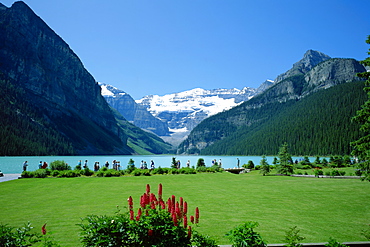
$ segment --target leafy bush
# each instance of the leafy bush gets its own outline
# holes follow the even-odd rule
[[[47,235],[46,224],[42,227],[42,234],[31,232],[33,228],[29,222],[20,228],[11,227],[7,225],[0,224],[0,246],[8,247],[29,246],[33,246],[35,243],[37,246],[52,247],[56,247],[61,246],[51,238],[51,237]]]
[[[234,247],[250,247],[248,246],[257,247],[263,247],[267,246],[267,245],[260,235],[256,232],[254,230],[255,227],[258,227],[258,222],[249,221],[237,227],[236,227],[227,233],[226,235],[232,243]]]
[[[348,247],[347,245],[343,244],[340,243],[335,240],[336,239],[330,238],[328,244],[324,245],[327,247]]]
[[[205,167],[205,163],[203,158],[199,158],[197,162],[197,168],[201,167]]]
[[[27,171],[23,171],[21,175],[21,177],[26,178],[32,178],[34,174],[32,173],[34,172]]]
[[[162,168],[159,166],[159,167],[152,170],[152,174],[163,174],[168,173],[168,170],[166,170]]]
[[[303,245],[299,243],[301,241],[305,239],[306,238],[301,236],[300,237],[299,232],[301,230],[297,229],[297,226],[295,226],[286,231],[285,239],[284,240],[287,244],[284,246],[289,247],[300,247]]]
[[[71,170],[71,168],[65,161],[57,160],[52,162],[51,162],[50,166],[51,170],[57,170],[62,171],[67,170]]]
[[[94,172],[88,168],[84,168],[84,169],[80,171],[80,175],[89,176],[95,175],[94,174]]]
[[[78,177],[80,176],[80,172],[75,170],[67,170],[63,171],[59,171],[59,175],[58,173],[57,177],[67,177],[69,178],[74,177]]]
[[[196,170],[193,168],[184,167],[180,169],[179,172],[181,174],[196,174]]]
[[[204,166],[198,166],[196,169],[197,172],[207,172],[207,168]]]
[[[47,173],[46,169],[39,169],[33,172],[33,177],[36,178],[43,178],[47,177]]]
[[[314,172],[315,176],[317,177],[324,174],[322,170],[320,169],[315,169]]]
[[[192,243],[203,244],[197,246],[216,246],[212,240],[208,237],[200,235],[199,233],[193,232],[191,226],[188,226],[187,219],[187,204],[180,196],[180,201],[176,201],[175,195],[168,199],[166,204],[162,198],[162,185],[160,184],[158,190],[158,199],[154,194],[150,192],[150,186],[148,185],[145,193],[141,196],[140,204],[137,215],[134,214],[134,207],[132,197],[128,198],[129,209],[129,213],[123,213],[118,212],[113,216],[101,216],[91,215],[85,218],[80,225],[81,229],[82,243],[86,246],[180,246],[192,246]],[[196,209],[195,220],[196,224],[199,220],[199,211]],[[192,222],[195,216],[190,216]]]

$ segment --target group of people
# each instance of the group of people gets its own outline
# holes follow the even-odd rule
[[[48,167],[48,163],[44,161],[45,162],[40,161],[38,167],[40,169],[46,169]],[[23,164],[23,171],[27,171],[28,161],[25,161]]]
[[[143,160],[142,159],[140,169],[148,169],[147,162]],[[150,169],[155,169],[154,161],[152,159],[150,162]]]
[[[112,165],[112,169],[116,170],[120,170],[121,164],[120,166],[120,161],[114,160],[113,159]],[[100,162],[95,162],[94,165],[94,170],[95,172],[100,170]],[[87,167],[88,169],[88,160],[85,160],[84,164],[82,168],[86,169]],[[107,160],[104,165],[104,167],[108,168],[108,170],[110,165],[108,161]],[[78,164],[81,168],[82,162],[80,159]]]

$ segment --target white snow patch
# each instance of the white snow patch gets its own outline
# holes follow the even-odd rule
[[[114,97],[114,93],[112,91],[108,90],[107,86],[105,85],[101,85],[101,87],[102,91],[101,89],[101,95],[104,96],[109,96]]]

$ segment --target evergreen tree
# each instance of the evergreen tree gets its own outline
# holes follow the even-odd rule
[[[291,156],[288,151],[288,144],[286,143],[284,143],[280,148],[279,154],[278,155],[279,159],[277,169],[278,173],[286,175],[289,175],[293,173],[293,162]]]
[[[368,100],[363,104],[361,110],[357,111],[357,115],[352,119],[361,124],[360,131],[364,132],[364,136],[358,139],[357,141],[351,142],[351,144],[354,148],[352,155],[356,156],[359,160],[358,168],[361,175],[364,180],[368,180],[370,183],[370,72],[364,72],[358,74],[358,76],[367,79],[365,83],[364,91],[368,94]],[[360,62],[365,66],[370,66],[370,57]],[[370,44],[370,34],[365,42]],[[370,56],[370,48],[368,53]]]
[[[261,167],[260,168],[260,173],[264,174],[262,175],[264,176],[269,173],[270,173],[271,168],[267,161],[266,156],[262,156],[262,160],[260,162]]]

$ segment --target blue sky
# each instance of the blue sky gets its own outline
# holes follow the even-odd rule
[[[205,89],[257,87],[267,79],[271,79],[291,68],[303,55],[309,49],[318,50],[332,57],[354,58],[360,60],[366,58],[369,47],[365,41],[370,32],[370,0],[206,0],[111,0],[107,1],[95,0],[24,0],[28,5],[59,35],[67,42],[96,80],[100,82],[111,84],[127,92],[135,99],[152,94],[162,95],[200,87]],[[14,1],[0,0],[0,2],[9,7]]]

